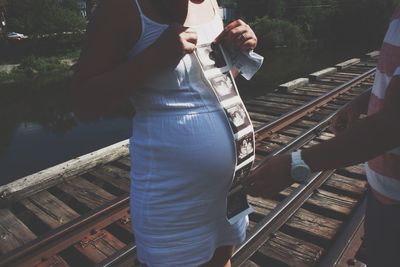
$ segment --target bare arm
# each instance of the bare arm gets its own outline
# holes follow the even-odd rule
[[[366,161],[400,145],[400,125],[399,121],[400,111],[400,107],[399,103],[400,97],[400,76],[394,76],[388,87],[383,107],[379,112],[358,121],[351,127],[332,139],[319,145],[310,148],[303,151],[304,159],[313,171],[317,171],[338,168],[338,167],[347,166]]]
[[[197,38],[193,33],[188,33],[185,28],[175,25],[166,31],[157,41],[131,60],[126,59],[130,48],[128,38],[130,36],[137,41],[141,31],[139,15],[132,1],[124,0],[103,0],[98,8],[88,28],[87,39],[82,52],[74,78],[72,89],[78,116],[84,119],[91,119],[108,113],[122,101],[128,97],[132,91],[141,87],[145,81],[165,68],[174,66],[184,54],[192,52]]]
[[[392,80],[388,87],[383,107],[380,111],[356,122],[349,128],[340,134],[330,140],[307,149],[303,150],[302,154],[305,161],[310,167],[313,172],[338,168],[364,162],[400,145],[400,125],[399,121],[400,111],[400,76],[395,76]],[[290,173],[291,158],[289,153],[277,156],[273,157],[248,177],[249,186],[248,190],[251,195],[269,197],[274,195],[293,183]]]

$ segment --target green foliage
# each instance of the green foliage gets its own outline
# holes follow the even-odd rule
[[[237,2],[239,11],[240,11],[242,16],[251,21],[255,19],[256,17],[260,17],[267,16],[275,18],[279,18],[283,17],[286,11],[286,0],[233,0]]]
[[[70,75],[70,66],[61,62],[59,58],[54,57],[46,58],[42,58],[33,56],[29,56],[21,61],[20,65],[10,73],[0,73],[0,84],[19,84],[23,88],[27,87],[33,90],[41,90],[41,88],[58,81],[63,80]]]
[[[234,0],[220,0],[218,1],[220,6],[226,7],[233,8],[237,7],[237,2]]]
[[[61,63],[59,59],[54,57],[46,58],[41,58],[33,56],[30,56],[23,60],[18,68],[18,71],[21,71],[27,73],[48,74],[54,72],[63,71],[68,69],[68,65]]]
[[[280,46],[288,46],[292,47],[299,46],[303,45],[306,41],[300,28],[297,26],[289,22],[284,20],[271,18],[267,16],[261,18],[257,18],[251,26],[260,40],[260,45],[275,47]]]
[[[71,31],[76,31],[84,29],[85,25],[85,19],[81,17],[77,3],[77,0],[65,0],[61,1],[55,0],[14,0],[9,2],[8,11],[8,21],[9,29],[13,31],[22,32],[26,34],[36,34],[53,33]]]
[[[355,41],[369,41],[377,39],[381,41],[388,26],[388,23],[396,5],[400,1],[394,0],[349,0],[340,5],[340,12],[337,12],[333,21],[331,30],[333,38],[339,38],[343,40],[354,42]]]
[[[291,44],[289,43],[297,44],[297,41],[291,41],[291,39],[302,39],[345,43],[352,42],[375,42],[378,46],[387,28],[388,23],[395,6],[400,4],[400,0],[229,0],[237,3],[237,10],[240,16],[244,18],[247,22],[256,22],[260,25],[261,21],[256,18],[265,18],[262,24],[263,26],[258,26],[257,32],[262,33],[261,40],[274,43],[272,45],[283,43]],[[291,31],[297,36],[292,38],[288,35],[283,33]],[[289,25],[295,25],[299,28],[294,28]],[[278,19],[281,21],[275,21],[271,19]],[[289,24],[281,22],[286,20]],[[264,25],[266,29],[261,29]],[[273,29],[276,25],[277,29]]]

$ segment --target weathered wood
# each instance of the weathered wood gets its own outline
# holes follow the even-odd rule
[[[365,166],[362,164],[358,165],[357,165],[346,167],[344,169],[351,173],[358,174],[365,176],[366,175]]]
[[[365,55],[369,58],[374,58],[379,56],[380,55],[380,51],[373,51],[368,53]]]
[[[34,266],[35,267],[68,267],[70,266],[64,259],[59,256],[54,256],[48,259],[44,259],[39,263]]]
[[[270,137],[266,140],[264,141],[267,141],[277,143],[283,145],[284,145],[288,143],[294,139],[292,136],[285,135],[282,133],[278,133],[280,134],[275,134]]]
[[[83,173],[90,169],[128,155],[129,151],[129,141],[126,140],[107,147],[71,160],[66,162],[33,174],[19,179],[6,185],[0,186],[0,205],[10,200],[17,200],[53,186],[76,175]]]
[[[265,114],[254,112],[249,112],[249,114],[252,120],[256,120],[262,122],[269,123],[276,119],[278,117]],[[307,120],[303,119],[295,123],[294,124],[293,126],[304,129],[308,129],[316,125],[317,123],[314,121]]]
[[[4,254],[36,238],[35,234],[31,232],[31,230],[23,223],[12,213],[7,209],[0,209],[0,252]]]
[[[125,244],[119,240],[106,230],[101,230],[92,235],[86,237],[81,241],[75,245],[75,248],[84,255],[90,260],[95,263],[99,263],[108,257],[111,256],[119,250],[125,247]]]
[[[251,101],[262,101],[257,103],[261,103],[270,102],[281,103],[286,104],[294,106],[301,105],[303,105],[311,100],[309,96],[307,100],[302,100],[295,97],[296,96],[291,97],[286,95],[277,96],[273,96],[267,95],[266,96],[260,97],[250,100]],[[245,105],[248,101],[244,101]]]
[[[261,107],[264,109],[269,109],[273,108],[280,109],[292,110],[299,107],[301,105],[299,104],[289,104],[272,102],[268,101],[256,100],[249,100],[247,101],[246,102],[246,108],[250,108],[249,109],[255,106]]]
[[[80,216],[78,213],[47,191],[42,191],[28,198],[21,201],[21,204],[25,206],[29,210],[43,222],[50,227],[54,229]]]
[[[312,81],[314,81],[325,75],[330,74],[337,72],[337,68],[329,67],[331,68],[328,68],[312,73],[309,75],[309,79]]]
[[[264,123],[263,123],[256,121],[252,121],[253,126],[255,131],[256,131],[261,128],[266,124]]]
[[[59,189],[72,196],[81,203],[90,208],[90,209],[94,209],[110,201],[116,197],[99,187],[80,177],[75,177],[75,178],[67,181],[56,186],[59,188]]]
[[[117,225],[121,228],[133,234],[133,230],[131,221],[129,220],[130,221],[124,220],[120,220],[115,224]]]
[[[357,200],[349,197],[337,194],[321,189],[317,189],[307,201],[308,204],[315,207],[322,208],[339,213],[346,215],[350,214],[353,209],[358,202]],[[290,195],[298,186],[298,184],[293,184],[292,186],[284,190],[280,194],[286,197]]]
[[[278,261],[286,264],[290,266],[302,267],[306,267],[313,266],[317,263],[324,250],[324,249],[318,246],[308,242],[291,236],[278,231],[273,236],[267,243],[260,248],[259,252],[265,255]]]
[[[267,100],[271,97],[282,98],[288,98],[306,102],[316,98],[313,96],[309,96],[296,94],[286,93],[288,94],[276,93],[268,93],[268,94],[254,98],[256,99]]]
[[[242,267],[259,267],[259,265],[249,260],[247,261],[240,266]]]
[[[358,58],[355,58],[348,60],[341,63],[335,65],[335,67],[339,70],[345,69],[346,68],[352,65],[359,63],[361,60]]]
[[[280,107],[279,105],[274,107],[269,107],[257,105],[247,105],[246,107],[249,112],[255,112],[264,114],[268,115],[279,116],[293,110],[293,108],[291,107]]]
[[[293,80],[286,83],[280,85],[279,88],[279,89],[288,90],[290,91],[291,90],[299,87],[309,83],[309,79],[307,78],[299,78],[294,80]]]
[[[326,181],[325,186],[332,187],[341,191],[347,192],[352,195],[363,195],[367,189],[367,182],[362,180],[346,177],[335,173],[334,175],[333,175]]]
[[[120,163],[125,166],[129,168],[131,167],[131,160],[129,156],[125,156],[127,157],[123,157],[117,160],[118,163]]]
[[[91,174],[103,180],[124,191],[129,192],[130,190],[130,175],[129,171],[110,165],[105,165],[103,166],[95,169],[89,172]]]
[[[262,141],[258,143],[256,147],[256,153],[261,153],[265,155],[267,155],[273,152],[281,147],[282,146],[276,143]]]
[[[347,267],[349,266],[348,262],[352,262],[356,263],[352,266],[358,267],[357,266],[361,267],[363,263],[359,261],[357,264],[356,256],[358,251],[362,245],[364,237],[365,230],[364,229],[364,223],[362,223],[362,225],[358,228],[353,237],[349,242],[346,250],[339,260],[336,266],[337,267]],[[364,266],[366,266],[365,263]]]
[[[317,214],[301,208],[287,221],[286,225],[299,231],[304,232],[310,235],[329,240],[333,238],[342,223],[340,221]],[[248,197],[249,201],[252,205],[254,209],[257,214],[265,216],[270,212],[279,204],[275,201],[258,198]]]
[[[332,77],[340,77],[348,79],[353,79],[359,76],[360,75],[353,73],[349,72],[345,72],[341,71],[343,72],[338,72],[332,75]]]

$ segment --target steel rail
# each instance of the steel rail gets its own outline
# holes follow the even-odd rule
[[[54,255],[73,244],[80,241],[84,235],[88,235],[104,228],[117,220],[126,214],[129,210],[129,196],[123,196],[115,199],[111,203],[90,212],[86,215],[76,219],[58,228],[39,238],[27,243],[19,248],[1,256],[0,259],[0,267],[25,266],[33,266],[42,260],[48,258]]]
[[[365,217],[366,204],[367,200],[365,196],[361,204],[360,204],[355,212],[354,212],[349,224],[342,230],[340,235],[336,239],[333,245],[329,250],[327,254],[318,265],[318,267],[334,267],[338,266],[339,262],[346,251],[351,246],[351,242],[356,236],[357,230],[359,230],[364,222]]]
[[[280,117],[274,121],[266,125],[258,130],[255,134],[257,139],[263,139],[270,136],[294,122],[305,116],[331,101],[334,99],[350,90],[353,87],[367,79],[376,72],[376,67],[366,72],[343,84],[339,86],[325,94],[311,101],[303,106]]]
[[[333,172],[332,170],[327,172],[320,172],[311,179],[309,183],[305,184],[302,184],[291,193],[284,201],[280,203],[264,218],[256,225],[251,236],[247,237],[245,241],[237,249],[232,257],[232,264],[235,266],[239,266],[249,259],[271,236],[274,232],[284,224],[290,217],[295,212],[299,209],[314,191],[317,188],[322,185]],[[288,152],[296,149],[307,143],[319,135],[320,132],[329,125],[330,120],[336,115],[338,111],[336,111],[325,119],[325,120],[316,125],[297,138],[293,140],[288,144],[271,155],[274,156]],[[271,157],[267,157],[256,169],[262,166]]]
[[[96,265],[96,267],[105,267],[118,266],[123,265],[123,263],[130,261],[131,257],[132,259],[136,250],[136,245],[132,243],[133,244],[129,244],[121,250],[115,254]]]

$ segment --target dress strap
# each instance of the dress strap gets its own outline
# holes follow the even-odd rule
[[[140,15],[142,17],[144,13],[143,12],[141,7],[138,1],[139,0],[134,0],[134,2],[135,2]]]

